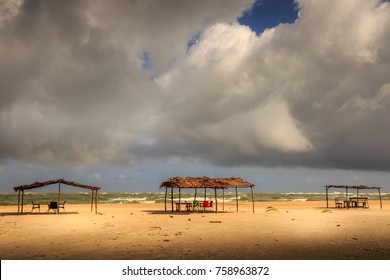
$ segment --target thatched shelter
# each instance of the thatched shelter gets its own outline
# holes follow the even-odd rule
[[[14,186],[14,190],[18,192],[18,213],[23,213],[24,193],[25,190],[33,189],[55,184],[58,184],[58,205],[60,204],[61,184],[69,185],[70,186],[82,188],[91,190],[92,197],[91,198],[91,211],[93,210],[93,206],[95,203],[95,213],[97,213],[97,194],[100,187],[92,186],[81,184],[77,182],[71,181],[67,181],[63,179],[58,179],[56,180],[52,180],[41,182],[35,182],[31,184],[27,185],[22,185],[15,187]]]
[[[235,188],[236,194],[236,207],[238,212],[238,201],[237,188],[251,188],[251,192],[253,211],[254,212],[253,190],[254,184],[248,182],[240,178],[220,178],[198,177],[173,177],[161,183],[160,188],[165,188],[165,212],[167,209],[167,202],[168,188],[172,189],[171,190],[171,206],[173,212],[173,189],[178,189],[179,195],[179,205],[181,201],[181,189],[194,189],[195,191],[194,200],[196,200],[197,192],[198,189],[204,189],[206,197],[206,190],[210,189],[214,190],[214,193],[216,205],[216,210],[218,213],[218,207],[217,190],[221,189],[223,193],[223,211],[224,209],[224,190],[231,188]]]
[[[349,190],[356,190],[356,196],[359,197],[359,191],[362,190],[377,190],[379,195],[380,203],[380,207],[382,210],[382,202],[381,191],[382,187],[370,186],[372,187],[368,186],[361,185],[357,186],[337,185],[327,185],[326,187],[325,185],[326,191],[326,197],[327,209],[329,206],[329,189],[333,188],[338,189],[345,189],[345,193],[346,201],[348,198],[348,194]]]

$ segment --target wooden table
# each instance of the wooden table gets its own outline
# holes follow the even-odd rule
[[[354,208],[362,207],[363,208],[368,208],[368,197],[362,197],[358,196],[360,197],[350,197],[349,200],[348,206]]]
[[[181,209],[186,209],[186,211],[191,211],[192,207],[192,203],[188,202],[177,202],[175,203],[176,209],[176,211],[181,211]],[[183,206],[185,207],[182,207]]]

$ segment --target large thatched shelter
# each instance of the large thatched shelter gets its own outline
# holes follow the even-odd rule
[[[18,192],[18,213],[23,213],[24,195],[24,191],[26,190],[43,187],[49,185],[58,184],[58,205],[60,204],[61,184],[69,185],[70,186],[82,188],[91,190],[92,197],[91,198],[91,212],[93,209],[93,205],[95,205],[95,213],[97,213],[97,193],[100,188],[101,187],[92,186],[81,184],[77,182],[71,181],[67,181],[63,179],[58,179],[56,180],[52,180],[41,182],[35,182],[31,184],[27,185],[22,185],[15,187],[14,186],[14,190]]]
[[[160,188],[165,188],[165,212],[167,209],[167,203],[168,189],[172,190],[171,191],[171,207],[173,212],[173,203],[174,205],[173,193],[174,189],[178,189],[178,193],[179,206],[181,202],[181,189],[194,189],[195,193],[194,200],[196,200],[197,194],[197,189],[203,189],[206,197],[206,190],[210,189],[214,190],[214,193],[216,205],[216,211],[218,211],[218,207],[217,190],[221,189],[223,193],[223,211],[224,209],[224,191],[230,188],[234,188],[236,192],[236,207],[238,212],[238,201],[237,188],[251,188],[251,195],[252,199],[253,211],[254,212],[253,190],[254,184],[248,182],[240,178],[220,178],[198,177],[173,177],[161,183]]]
[[[326,197],[327,209],[329,206],[329,189],[333,188],[338,189],[345,189],[345,195],[346,201],[348,198],[348,194],[349,190],[356,190],[356,196],[359,197],[359,191],[364,190],[377,190],[379,195],[380,203],[380,207],[382,210],[382,202],[381,191],[382,187],[371,186],[358,185],[358,186],[338,185],[328,185],[323,187],[327,188],[326,189]]]

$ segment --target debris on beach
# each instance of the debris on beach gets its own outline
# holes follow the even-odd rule
[[[155,227],[150,227],[150,230],[161,230],[161,227],[157,226],[153,226]]]
[[[279,213],[279,210],[277,208],[270,206],[268,206],[265,211],[266,212],[274,212]]]

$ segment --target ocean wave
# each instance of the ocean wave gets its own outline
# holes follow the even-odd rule
[[[124,204],[147,203],[164,203],[165,199],[165,192],[98,192],[98,202],[102,204]],[[305,192],[253,192],[254,201],[304,201],[322,201],[326,199],[326,194],[317,192],[303,193]],[[57,192],[27,192],[24,194],[29,196],[24,199],[25,205],[31,204],[31,200],[44,204],[59,198]],[[73,193],[61,193],[61,200],[65,200],[70,204],[87,204],[91,203],[91,192],[75,192]],[[18,201],[18,197],[17,193],[4,193],[0,195],[0,205],[17,205]],[[218,202],[236,202],[236,192],[225,192],[223,195],[221,191],[217,191],[217,198]],[[182,192],[180,198],[183,201],[191,201],[196,200],[200,201],[205,200],[204,193],[200,192],[195,196],[193,192]],[[249,192],[238,192],[238,202],[247,202],[252,200],[252,194]],[[372,200],[378,199],[378,193],[362,193],[361,191],[360,195],[368,196]],[[215,201],[214,192],[206,192],[206,200],[211,200]],[[338,196],[345,196],[345,193],[329,193],[329,199],[333,199]],[[390,200],[390,193],[382,193],[382,200]],[[179,199],[179,195],[176,191],[172,196],[175,201]],[[167,203],[171,202],[171,193],[167,193]],[[355,195],[351,191],[350,195]]]

